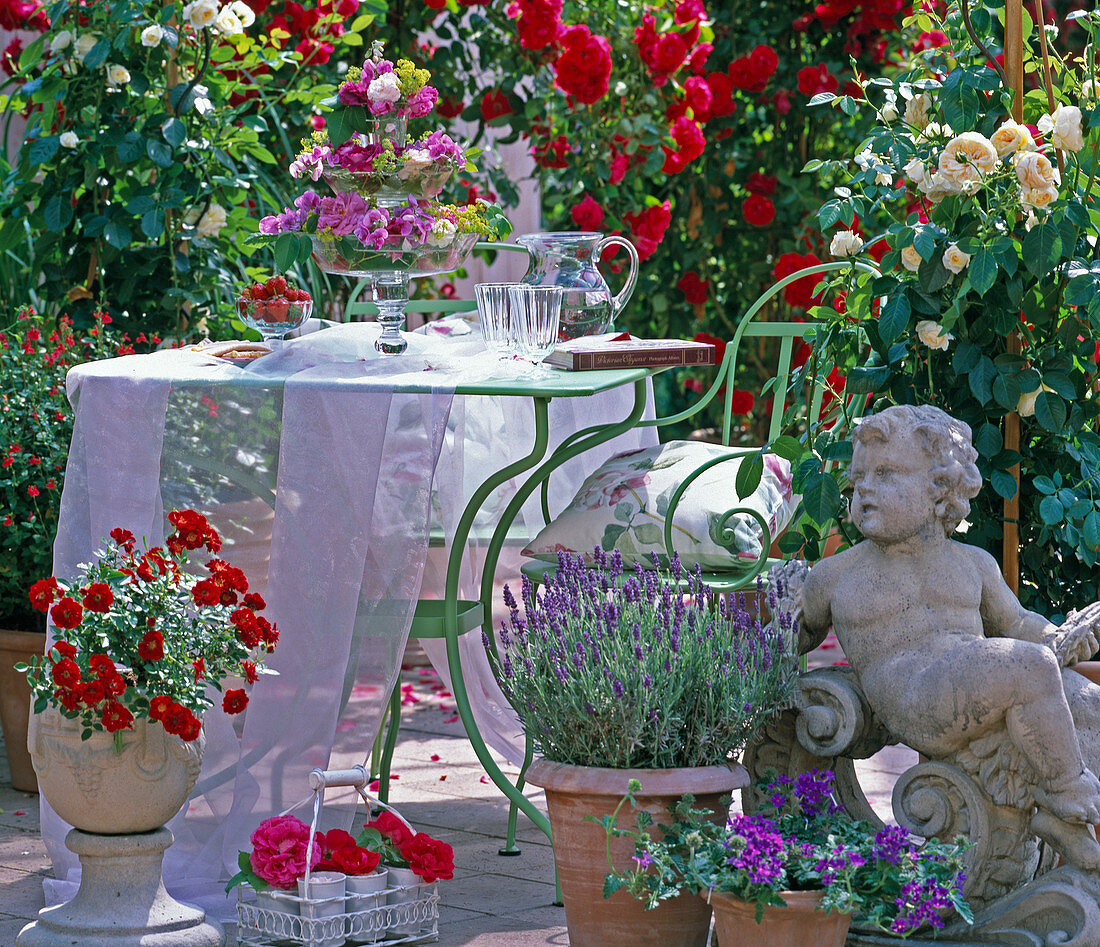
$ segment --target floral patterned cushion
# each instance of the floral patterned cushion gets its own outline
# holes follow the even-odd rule
[[[649,563],[652,550],[665,559],[664,526],[668,502],[679,484],[701,464],[713,457],[726,455],[730,449],[696,441],[676,441],[615,455],[585,480],[567,508],[538,534],[523,554],[552,561],[560,550],[588,556],[597,545],[606,550],[618,547],[626,561]],[[786,526],[796,505],[789,462],[769,453],[759,487],[751,496],[740,501],[734,485],[740,458],[713,466],[693,481],[679,501],[674,520],[673,545],[685,567],[701,565],[704,570],[719,571],[730,568],[731,557],[755,559],[761,552],[762,532],[758,522],[747,514],[738,514],[726,524],[734,530],[734,552],[717,542],[720,518],[732,508],[747,507],[759,512],[768,524],[773,540]]]

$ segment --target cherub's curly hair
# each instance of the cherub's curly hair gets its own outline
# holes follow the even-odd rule
[[[981,490],[982,480],[975,461],[978,455],[971,442],[972,431],[967,424],[952,417],[940,409],[929,405],[903,405],[890,407],[859,422],[852,433],[856,443],[889,441],[899,432],[907,436],[915,436],[927,455],[933,460],[932,481],[940,491],[936,504],[946,535],[950,536],[970,511],[970,500]]]

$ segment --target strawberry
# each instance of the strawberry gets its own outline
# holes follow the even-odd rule
[[[286,321],[290,303],[284,298],[271,299],[267,304],[267,314],[266,321],[271,322],[281,322]]]
[[[284,277],[280,276],[270,278],[265,285],[269,295],[268,298],[276,298],[284,295],[287,288],[287,283]]]
[[[250,288],[250,298],[254,300],[262,300],[267,298],[266,290],[263,284],[257,283]]]

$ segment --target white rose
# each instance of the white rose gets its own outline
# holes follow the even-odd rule
[[[1096,83],[1091,79],[1086,79],[1082,84],[1079,92],[1080,100],[1083,105],[1091,106],[1097,103],[1097,90]]]
[[[1024,126],[1012,120],[1006,120],[993,134],[990,140],[997,152],[998,156],[1002,158],[1020,151],[1035,151],[1035,146],[1029,130]]]
[[[1058,198],[1059,194],[1056,186],[1052,184],[1044,187],[1034,188],[1021,187],[1020,201],[1023,207],[1033,210],[1046,210]]]
[[[891,124],[899,118],[899,112],[897,106],[897,99],[896,94],[892,91],[888,90],[886,93],[885,102],[880,114],[882,121],[887,124]]]
[[[216,0],[194,0],[183,8],[183,16],[194,29],[203,29],[212,25],[217,17],[219,10]]]
[[[51,51],[57,52],[66,48],[73,42],[74,37],[72,32],[68,30],[61,30],[51,37],[49,44]]]
[[[936,203],[949,195],[963,193],[970,193],[981,186],[978,182],[968,182],[965,186],[961,185],[954,179],[937,170],[930,180],[929,187],[924,192],[929,202]]]
[[[152,24],[143,30],[140,35],[140,39],[141,43],[144,47],[153,48],[159,45],[163,39],[164,33],[163,28],[158,24]]]
[[[932,185],[932,180],[924,163],[918,158],[913,158],[905,165],[903,170],[909,178],[922,192],[926,192]]]
[[[394,73],[382,73],[369,83],[367,90],[368,100],[372,103],[387,103],[392,105],[402,96],[398,76]]]
[[[109,85],[113,88],[118,88],[130,82],[131,77],[129,72],[124,66],[116,64],[108,64],[107,69],[107,76]]]
[[[1061,105],[1054,114],[1054,125],[1052,137],[1052,141],[1055,147],[1061,150],[1076,152],[1080,151],[1084,146],[1082,130],[1082,117],[1081,110],[1076,106]]]
[[[943,264],[950,271],[955,274],[959,274],[968,264],[970,260],[970,255],[959,249],[957,245],[953,243],[946,248],[943,258]]]
[[[901,261],[905,269],[911,272],[916,272],[919,268],[922,262],[922,257],[912,244],[902,249],[901,254]]]
[[[445,247],[450,245],[457,231],[455,224],[445,218],[439,218],[433,225],[426,241],[429,246],[436,247]]]
[[[854,231],[848,230],[838,232],[834,235],[830,244],[830,253],[836,257],[851,257],[857,255],[863,246],[863,241]]]
[[[910,99],[907,103],[904,112],[904,122],[910,126],[922,130],[926,128],[929,123],[932,103],[930,96],[926,93],[921,93]]]
[[[243,33],[244,28],[241,20],[228,5],[220,9],[215,19],[214,24],[220,33],[229,36],[235,36]]]
[[[100,38],[95,34],[84,34],[77,39],[74,46],[74,56],[82,65],[88,53],[95,47]]]
[[[954,340],[954,336],[950,334],[941,334],[941,326],[936,322],[929,320],[922,320],[916,324],[916,332],[921,342],[932,349],[944,351],[948,349],[950,342]]]
[[[249,5],[241,0],[233,0],[228,6],[241,22],[242,26],[246,29],[252,26],[255,21],[255,13]]]
[[[1043,384],[1038,388],[1031,392],[1025,393],[1020,396],[1017,407],[1017,413],[1022,417],[1027,417],[1034,416],[1035,412],[1035,403],[1039,394],[1043,391],[1053,391],[1053,389]]]
[[[60,134],[59,141],[61,146],[67,148],[75,148],[79,143],[79,138],[73,131],[67,131]]]
[[[192,209],[184,221],[188,223],[188,217],[194,224],[196,236],[212,238],[217,237],[221,230],[226,225],[227,215],[225,209],[216,203],[211,203],[199,219],[197,209]]]

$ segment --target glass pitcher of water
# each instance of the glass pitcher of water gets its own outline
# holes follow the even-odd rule
[[[527,249],[531,258],[529,270],[521,281],[528,284],[562,286],[563,292],[558,339],[563,341],[581,336],[606,332],[630,298],[636,282],[639,261],[636,249],[627,239],[617,235],[606,236],[597,232],[551,232],[520,235],[513,239]],[[629,258],[629,268],[623,289],[615,296],[597,268],[603,250],[610,246],[619,246],[626,250]]]

